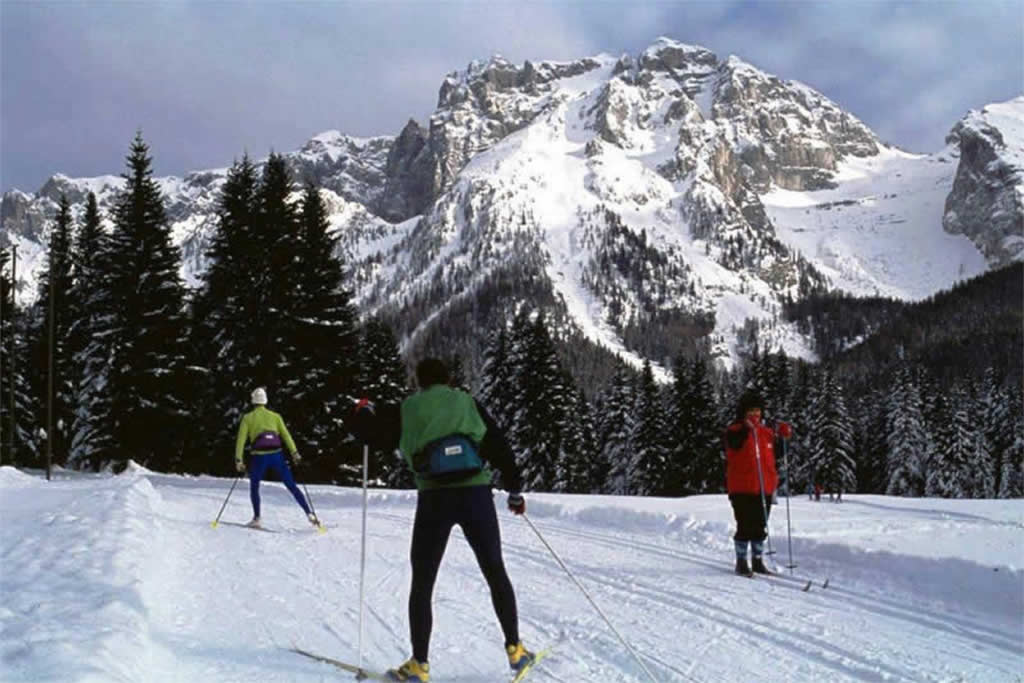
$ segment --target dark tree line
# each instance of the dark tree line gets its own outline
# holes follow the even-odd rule
[[[40,467],[48,438],[56,465],[85,469],[120,468],[130,459],[157,471],[229,473],[236,429],[252,388],[263,385],[299,440],[306,477],[329,481],[351,481],[357,476],[359,453],[340,420],[360,385],[401,393],[405,372],[391,333],[373,320],[360,327],[318,188],[307,182],[299,197],[282,156],[272,154],[260,173],[247,157],[232,165],[220,194],[217,228],[207,253],[208,267],[198,288],[190,292],[179,279],[181,257],[171,238],[169,225],[147,145],[137,134],[126,162],[125,184],[110,213],[106,231],[92,194],[77,224],[64,198],[50,233],[48,259],[35,305],[15,312],[6,269],[2,281],[3,369],[0,397],[14,396],[16,420],[11,420],[10,400],[3,401],[3,462]],[[50,305],[54,331],[53,394],[48,394]],[[55,430],[45,431],[47,406],[53,405]],[[10,424],[17,424],[16,438],[10,438]],[[18,372],[6,372],[14,358]]]

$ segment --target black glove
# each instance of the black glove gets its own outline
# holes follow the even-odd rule
[[[508,509],[517,515],[525,514],[526,508],[526,502],[520,492],[513,492],[509,494],[507,502]]]

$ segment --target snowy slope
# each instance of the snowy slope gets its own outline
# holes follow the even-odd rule
[[[530,517],[660,681],[1014,681],[1024,668],[1024,502],[911,499],[851,495],[839,505],[792,498],[793,544],[798,576],[831,577],[830,588],[803,593],[795,581],[738,578],[731,574],[731,518],[724,496],[642,499],[544,494],[528,496]],[[346,679],[330,668],[284,652],[294,643],[347,660],[357,659],[361,491],[324,486],[309,487],[316,509],[331,528],[323,535],[308,528],[298,508],[280,484],[264,484],[264,521],[280,534],[210,525],[230,487],[230,480],[161,475],[134,468],[119,477],[59,472],[53,482],[0,467],[0,675],[3,681],[325,681]],[[643,681],[648,679],[525,524],[501,509],[506,564],[517,591],[523,638],[534,647],[562,640],[535,680]],[[500,633],[490,607],[486,586],[460,533],[454,532],[434,596],[435,624],[431,660],[435,681],[489,682],[506,680]],[[374,491],[370,495],[364,650],[366,664],[392,666],[407,657],[408,546],[415,494],[404,491]],[[251,513],[243,481],[224,512],[224,522],[244,522]],[[772,514],[778,562],[786,563],[784,504]]]
[[[959,281],[984,273],[988,267],[980,250],[964,235],[950,235],[942,230],[944,203],[951,190],[957,162],[950,149],[940,154],[923,156],[886,149],[874,157],[848,159],[839,166],[837,189],[806,192],[794,192],[776,188],[762,198],[782,240],[811,261],[829,277],[834,287],[858,296],[882,296],[905,300],[921,300]]]

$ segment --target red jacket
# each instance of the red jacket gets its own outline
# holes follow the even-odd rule
[[[759,454],[764,483],[764,493],[769,496],[775,491],[778,481],[775,461],[774,446],[776,431],[760,422],[754,423],[744,420],[733,422],[725,431],[723,439],[726,457],[726,487],[728,493],[761,494],[761,488],[758,470],[757,458]]]

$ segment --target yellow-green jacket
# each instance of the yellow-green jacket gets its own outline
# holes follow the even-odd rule
[[[280,414],[270,410],[262,405],[257,405],[249,412],[244,415],[240,423],[236,440],[235,458],[236,462],[241,462],[245,445],[252,442],[259,434],[266,432],[274,432],[279,435],[283,443],[287,447],[289,454],[294,455],[297,450],[293,440],[288,431]],[[275,452],[275,450],[252,450],[253,454],[261,454]]]

